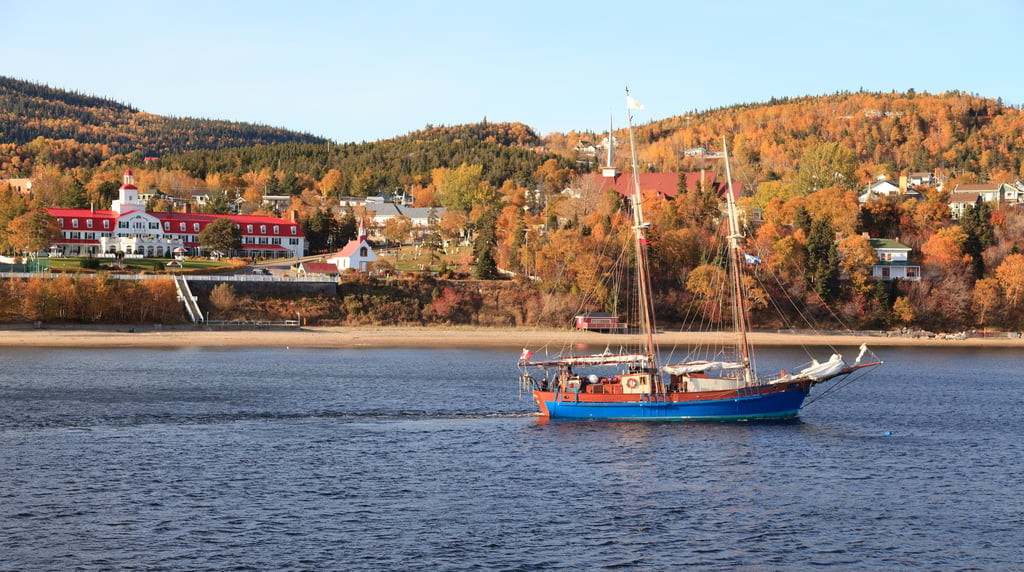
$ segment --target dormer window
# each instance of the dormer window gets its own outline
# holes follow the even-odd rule
[[[275,235],[279,234],[279,227],[278,225],[274,225],[273,228],[273,232]]]
[[[179,226],[179,230],[182,232],[186,231],[186,224],[185,222],[181,222]]]
[[[73,218],[72,221],[72,228],[78,228],[79,226],[78,220],[77,218]]]
[[[252,224],[248,224],[246,228],[246,232],[250,234],[253,233],[253,226]]]
[[[291,226],[291,234],[293,235],[297,235],[297,227],[295,226]]]
[[[90,229],[94,228],[93,227],[93,220],[91,219],[87,219],[86,222],[86,227]]]

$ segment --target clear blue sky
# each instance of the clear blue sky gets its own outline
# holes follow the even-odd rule
[[[520,121],[539,131],[605,130],[612,113],[617,126],[624,124],[624,85],[647,108],[636,116],[642,122],[705,109],[784,96],[818,95],[843,90],[942,92],[955,89],[1024,104],[1024,80],[1019,33],[1024,14],[1021,0],[907,0],[836,2],[827,0],[587,1],[534,0],[443,2],[390,0],[269,2],[68,0],[0,0],[3,52],[0,74],[116,100],[155,114],[247,121],[307,132],[341,142],[386,139],[431,125],[449,125],[488,121]]]

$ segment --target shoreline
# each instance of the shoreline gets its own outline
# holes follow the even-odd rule
[[[527,329],[460,327],[306,327],[294,329],[203,329],[189,327],[117,326],[46,326],[37,329],[29,325],[0,326],[0,347],[123,349],[132,348],[178,348],[182,347],[235,348],[279,347],[317,349],[417,348],[428,349],[498,349],[519,350],[525,347],[534,351],[548,349],[556,353],[560,348],[576,346],[609,347],[623,346],[635,341],[635,335],[586,332],[564,329]],[[804,346],[854,348],[865,342],[870,347],[893,347],[1024,348],[1024,339],[1010,337],[1003,332],[997,337],[973,337],[962,339],[882,335],[876,332],[855,332],[843,334],[752,332],[749,336],[751,342],[760,346]],[[734,339],[731,333],[663,332],[654,336],[655,343],[662,347],[681,346],[699,343],[723,344]]]

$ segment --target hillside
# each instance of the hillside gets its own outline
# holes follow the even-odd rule
[[[1024,114],[1020,108],[1005,105],[1000,101],[957,92],[921,95],[912,91],[905,93],[844,92],[830,95],[783,99],[684,114],[646,124],[638,130],[642,162],[654,171],[673,171],[693,165],[683,156],[686,150],[701,147],[720,150],[722,136],[727,137],[735,164],[747,168],[745,184],[786,177],[792,174],[805,150],[819,141],[837,142],[853,152],[859,185],[880,175],[897,176],[900,172],[935,171],[947,175],[958,174],[964,182],[1008,182],[1020,176],[1024,152]]]
[[[39,138],[57,141],[68,140],[78,144],[84,152],[72,154],[62,166],[66,168],[92,166],[107,156],[121,155],[161,156],[165,153],[285,143],[325,143],[324,138],[261,125],[217,120],[158,116],[140,111],[131,106],[110,100],[0,76],[0,142],[9,145],[25,145]]]

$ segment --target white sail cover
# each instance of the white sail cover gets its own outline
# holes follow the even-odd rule
[[[795,379],[801,379],[805,378],[817,381],[822,381],[834,377],[842,371],[847,365],[840,354],[833,354],[827,362],[821,363],[813,359],[811,365],[796,373],[787,375],[778,379],[775,383],[783,382]]]
[[[522,360],[520,365],[549,367],[562,365],[567,366],[592,366],[626,364],[648,364],[651,358],[645,354],[617,354],[605,353],[599,354],[575,356],[565,356],[554,358],[550,360],[528,361]]]
[[[713,369],[723,370],[734,369],[741,369],[745,366],[743,362],[707,361],[697,361],[685,363],[665,365],[661,368],[663,371],[672,375],[679,375],[702,372]]]

